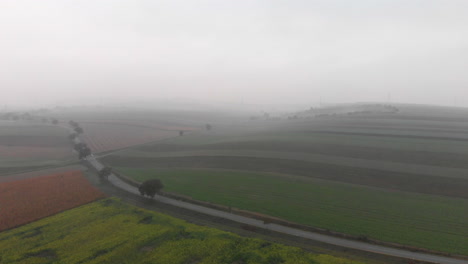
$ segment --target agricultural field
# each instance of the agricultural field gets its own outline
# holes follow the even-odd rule
[[[119,149],[131,146],[164,139],[177,136],[178,135],[178,131],[165,130],[157,128],[115,123],[108,123],[80,122],[80,126],[84,129],[84,134],[80,136],[85,143],[91,148],[92,152],[96,153]]]
[[[230,171],[225,170],[181,169],[164,170],[160,169],[138,169],[118,168],[120,172],[138,181],[156,178],[161,179],[165,186],[165,191],[186,195],[195,199],[230,206],[273,216],[303,224],[355,235],[447,252],[468,255],[468,204],[468,200],[378,189],[295,176],[254,172]]]
[[[319,117],[286,120],[270,119],[253,120],[215,125],[212,131],[198,131],[184,136],[131,148],[105,157],[101,160],[108,165],[121,168],[121,172],[138,180],[161,178],[169,191],[191,196],[198,199],[268,214],[308,225],[355,235],[362,235],[377,239],[441,251],[468,255],[467,235],[468,181],[468,114],[466,110],[409,106],[400,108],[399,113],[385,114]],[[310,183],[297,185],[297,179]],[[230,195],[223,197],[222,192]]]
[[[202,264],[235,263],[285,263],[298,264],[303,263],[326,264],[363,264],[362,262],[325,255],[308,253],[300,249],[269,242],[258,239],[246,238],[230,233],[210,228],[199,226],[158,213],[137,208],[123,203],[116,199],[111,198],[102,200],[43,219],[19,228],[0,233],[1,262],[6,264],[11,263],[162,263],[173,264],[198,263]]]
[[[71,171],[83,171],[88,169],[85,166],[76,164],[75,165],[71,165],[62,167],[57,167],[38,170],[28,172],[16,173],[13,174],[0,176],[0,183],[16,181],[26,179],[40,177],[42,176],[56,174],[61,173],[65,173]]]
[[[34,169],[46,166],[54,166],[69,162],[75,158],[71,150],[70,144],[67,138],[68,134],[67,130],[59,126],[47,125],[32,121],[0,121],[0,174],[6,174],[27,169]]]
[[[114,156],[108,156],[102,159],[111,166],[120,166],[138,168],[205,168],[268,172],[294,175],[368,186],[394,190],[467,198],[468,179],[461,173],[465,170],[447,170],[453,177],[435,175],[431,172],[426,174],[414,171],[421,168],[430,172],[429,168],[420,166],[414,167],[391,167],[387,170],[375,168],[378,164],[371,168],[366,164],[359,168],[360,163],[356,162],[353,166],[324,162],[287,159],[240,155],[213,155],[206,156],[199,153],[192,153],[193,156],[146,157]]]
[[[125,148],[131,146],[144,144],[150,142],[176,137],[179,135],[179,131],[183,131],[187,134],[201,129],[206,124],[189,119],[189,117],[172,112],[162,112],[128,111],[120,109],[114,109],[114,111],[93,109],[87,111],[56,113],[62,120],[74,120],[83,128],[84,134],[79,137],[91,148],[92,152],[98,153]]]
[[[93,201],[104,197],[104,194],[91,185],[83,175],[81,171],[70,171],[26,179],[0,183],[0,209],[1,213],[0,224],[0,231],[9,229],[32,222],[37,220]]]

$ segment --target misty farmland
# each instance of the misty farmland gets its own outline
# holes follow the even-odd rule
[[[95,107],[44,109],[37,111],[0,113],[0,263],[357,263],[413,263],[397,252],[419,252],[415,259],[437,262],[439,257],[450,263],[465,263],[468,252],[468,109],[397,104],[346,104],[284,112],[257,112],[164,110]],[[349,241],[351,252],[345,246],[324,243],[267,228],[276,225]],[[378,252],[354,247],[355,243],[398,250],[388,256]],[[236,222],[240,216],[263,224]],[[177,207],[178,203],[193,204],[193,207]],[[214,210],[219,216],[210,215],[207,210]],[[195,208],[207,208],[205,212]]]

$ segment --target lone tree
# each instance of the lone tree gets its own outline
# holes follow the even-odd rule
[[[184,131],[180,130],[179,132],[179,136],[183,136],[184,135]]]
[[[206,124],[206,126],[205,126],[207,131],[211,130],[212,129],[212,125],[210,124]]]
[[[112,173],[112,168],[110,167],[106,167],[102,168],[99,172],[99,174],[100,178],[104,180],[108,180],[108,178]]]
[[[164,186],[160,180],[158,179],[151,179],[153,180],[148,180],[142,183],[139,187],[139,191],[142,196],[148,196],[152,198],[154,198],[155,194],[160,192],[160,191]]]

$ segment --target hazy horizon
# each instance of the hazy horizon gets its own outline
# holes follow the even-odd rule
[[[301,0],[285,1],[106,1],[21,1],[5,0],[0,3],[0,86],[2,90],[2,107],[48,105],[108,101],[125,102],[180,99],[197,102],[230,102],[234,104],[316,105],[320,103],[385,102],[427,104],[468,107],[468,76],[465,72],[468,65],[468,2],[459,0],[396,1],[305,1]]]

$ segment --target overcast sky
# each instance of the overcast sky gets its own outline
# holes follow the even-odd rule
[[[263,1],[245,0],[230,1],[156,0],[40,0],[0,0],[0,84],[2,103],[9,105],[37,102],[42,103],[64,102],[76,97],[111,97],[120,100],[138,98],[189,98],[195,101],[208,100],[254,103],[308,103],[327,102],[386,101],[468,106],[468,0],[353,0],[282,0]]]

